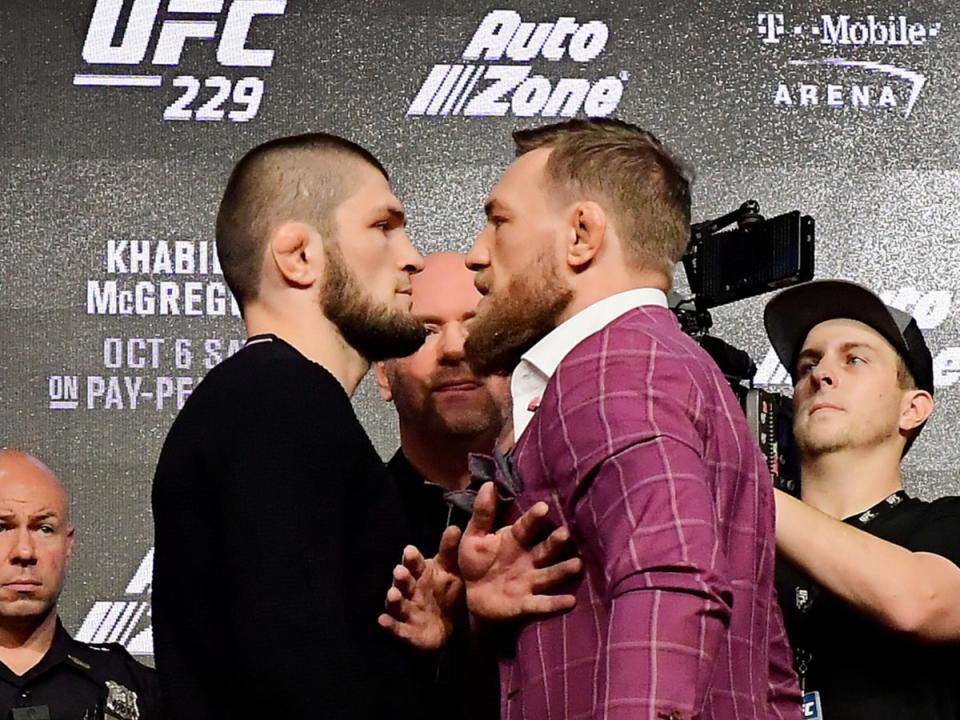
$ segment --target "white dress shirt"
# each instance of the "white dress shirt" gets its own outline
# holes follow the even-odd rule
[[[513,430],[515,439],[519,439],[529,423],[551,376],[565,356],[582,341],[632,309],[643,306],[655,306],[668,307],[667,297],[661,290],[653,288],[636,288],[607,297],[585,308],[556,327],[523,355],[511,378],[511,388],[513,407]]]

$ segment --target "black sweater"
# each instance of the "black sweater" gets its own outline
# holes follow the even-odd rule
[[[377,626],[393,568],[408,536],[396,489],[353,411],[348,396],[332,375],[278,338],[262,336],[212,370],[188,400],[167,437],[155,475],[152,497],[156,538],[153,595],[153,621],[155,652],[167,718],[420,718],[413,653]]]

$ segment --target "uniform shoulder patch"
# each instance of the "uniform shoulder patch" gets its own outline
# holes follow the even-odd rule
[[[86,670],[90,670],[91,666],[86,662],[82,660],[71,654],[67,654],[67,659],[76,665]]]
[[[116,643],[88,643],[84,645],[90,649],[102,653],[116,653],[124,657],[132,658],[128,650],[122,644]]]

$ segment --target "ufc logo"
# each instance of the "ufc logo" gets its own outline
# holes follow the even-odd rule
[[[252,49],[245,46],[253,19],[259,15],[283,15],[287,0],[234,0],[222,19],[224,0],[168,0],[166,12],[167,16],[160,25],[159,35],[152,59],[152,65],[178,65],[186,39],[216,40],[221,19],[216,57],[219,64],[228,67],[270,67],[275,51],[267,49]],[[127,0],[97,0],[82,52],[83,58],[87,63],[133,65],[143,62],[153,34],[161,0],[133,0],[127,24],[118,44],[114,44],[119,18]],[[176,15],[185,14],[214,16],[210,19],[174,19]]]

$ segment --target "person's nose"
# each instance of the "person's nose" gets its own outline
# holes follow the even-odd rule
[[[815,386],[818,387],[825,385],[831,387],[836,385],[838,375],[828,360],[822,358],[812,369],[810,374]]]
[[[424,267],[424,259],[413,245],[407,233],[403,232],[401,237],[398,241],[397,256],[398,260],[398,264],[403,271],[411,275],[421,272]]]
[[[14,564],[26,566],[31,565],[36,563],[36,550],[34,538],[29,528],[24,526],[16,530],[15,544],[13,551],[11,560]]]
[[[489,266],[490,262],[486,236],[491,230],[488,228],[484,228],[475,239],[466,257],[465,263],[467,268],[475,272],[482,270]]]
[[[439,341],[440,362],[444,364],[457,364],[463,361],[465,356],[464,351],[464,345],[466,337],[466,332],[462,323],[456,322],[445,324],[441,331]]]

